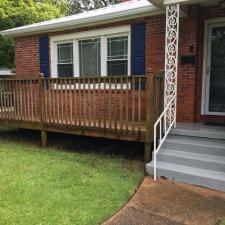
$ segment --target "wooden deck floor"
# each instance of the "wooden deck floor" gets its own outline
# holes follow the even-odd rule
[[[43,122],[42,124],[40,118],[21,116],[16,116],[10,117],[10,111],[1,115],[0,111],[0,125],[10,127],[29,129],[41,130],[43,129],[47,131],[54,132],[67,133],[80,135],[84,135],[98,137],[103,137],[112,139],[116,139],[134,141],[139,141],[144,142],[145,138],[146,128],[145,121],[142,121],[134,123],[130,121],[122,121],[97,119],[95,120],[87,118],[75,119],[74,118],[70,119],[44,118]]]

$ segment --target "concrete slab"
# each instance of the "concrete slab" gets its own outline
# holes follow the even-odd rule
[[[213,225],[217,224],[220,220],[225,219],[225,193],[208,189],[161,179],[157,182],[154,182],[151,177],[146,177],[139,189],[130,202],[118,213],[103,225]]]

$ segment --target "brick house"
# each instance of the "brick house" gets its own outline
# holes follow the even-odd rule
[[[165,69],[165,97],[164,104],[166,110],[161,118],[165,119],[168,109],[174,113],[171,120],[162,133],[165,139],[160,138],[159,145],[155,146],[154,158],[156,163],[156,155],[160,149],[158,171],[159,175],[216,189],[225,190],[225,165],[221,159],[225,160],[225,131],[221,124],[225,125],[225,1],[217,0],[132,0],[123,2],[117,5],[80,14],[39,23],[4,31],[0,34],[15,38],[16,77],[21,78],[39,77],[41,72],[46,77],[56,78],[61,77],[107,76],[120,75],[138,75],[146,73],[147,68],[151,68],[155,72]],[[156,172],[156,164],[152,163],[147,164],[147,171],[152,175],[154,167]],[[184,149],[188,149],[186,153],[179,153],[177,145]],[[189,149],[194,149],[197,145],[200,150],[192,151],[192,155],[188,155]],[[187,141],[184,146],[177,140],[182,138]],[[209,149],[207,154],[200,152],[204,147]],[[170,130],[177,123],[177,129]],[[218,152],[217,156],[212,152]],[[169,104],[172,105],[166,109]]]

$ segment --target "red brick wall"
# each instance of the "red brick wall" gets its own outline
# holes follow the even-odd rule
[[[221,17],[225,16],[225,10],[217,7],[208,7],[200,8],[199,6],[189,7],[189,16],[181,19],[180,24],[179,49],[179,59],[178,82],[178,98],[177,119],[181,122],[195,122],[199,121],[214,122],[225,122],[225,116],[201,116],[202,79],[203,57],[204,35],[204,21],[207,19]],[[156,71],[164,69],[165,39],[165,16],[154,16],[156,17],[147,18],[146,41],[146,65]],[[182,65],[180,61],[180,57],[187,55],[196,55],[196,61],[195,65],[190,64],[186,65]]]
[[[39,41],[38,37],[20,37],[22,38],[17,38],[15,41],[15,54],[16,72],[17,76],[22,77],[29,77],[38,76],[40,73],[39,54]]]
[[[179,54],[179,58],[178,81],[178,86],[177,93],[178,91],[177,108],[177,117],[178,121],[192,122],[195,121],[195,102],[196,84],[197,68],[198,62],[194,65],[190,64],[184,65],[181,64],[180,57],[190,55],[196,55],[197,50],[198,32],[198,8],[192,8],[192,14],[188,17],[181,19],[180,25]]]

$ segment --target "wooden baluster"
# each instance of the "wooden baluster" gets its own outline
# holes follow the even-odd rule
[[[115,119],[114,117],[115,121],[115,127],[114,125],[115,129],[115,133],[117,133],[117,115],[118,111],[117,102],[117,78],[115,78],[115,92],[114,97],[115,95],[114,100],[114,115]]]
[[[94,128],[96,128],[96,78],[93,78],[93,100],[94,98],[93,105],[93,116],[94,124]]]
[[[139,135],[141,131],[141,80],[142,79],[138,78],[138,131]]]
[[[23,120],[26,121],[27,120],[27,116],[26,103],[26,80],[23,80],[23,85],[22,85],[23,87],[22,91],[23,95],[22,94],[23,98],[23,102],[22,106],[23,114]]]
[[[120,132],[123,133],[123,79],[121,76],[120,81]]]
[[[73,106],[72,91],[72,79],[69,79],[69,99],[70,105],[69,103],[70,107],[70,113],[69,111],[70,116],[68,115],[70,119],[69,120],[69,125],[72,126],[72,120],[73,110]]]
[[[133,75],[132,80],[132,131],[134,135],[135,132],[135,103],[136,105],[135,96],[135,78]]]
[[[0,80],[0,119],[2,119],[3,113],[3,83],[1,79]]]
[[[60,106],[61,111],[60,124],[62,127],[64,124],[64,115],[65,117],[64,112],[64,105],[65,107],[64,98],[64,78],[61,78],[60,81],[60,91],[61,89],[60,94],[60,98],[61,96],[60,101],[61,105]]]
[[[104,128],[104,132],[106,132],[107,124],[107,114],[106,107],[107,109],[106,104],[106,99],[107,95],[106,86],[106,77],[104,77],[103,80],[103,94],[104,98],[103,99],[104,103],[103,107],[104,113],[103,111],[104,115],[104,119],[103,124]]]
[[[26,97],[26,101],[27,105],[26,104],[27,108],[27,121],[30,121],[30,93],[29,95],[30,89],[29,84],[29,80],[26,80],[26,95],[25,95]]]
[[[33,122],[33,104],[32,91],[33,85],[32,84],[32,80],[33,79],[29,80],[29,88],[28,92],[29,98],[29,109],[30,117],[30,121]]]
[[[128,109],[128,96],[129,92],[128,94],[129,87],[129,83],[128,76],[126,78],[126,133],[128,133],[128,128],[129,116],[128,112],[129,114]]]
[[[7,105],[8,110],[7,108],[8,113],[8,117],[11,121],[12,117],[11,112],[11,80],[8,80],[8,107]]]
[[[66,116],[64,116],[66,121],[66,126],[68,126],[70,122],[69,123],[68,109],[68,92],[67,94],[68,90],[68,84],[69,86],[68,81],[68,79],[65,79],[65,108],[66,106],[65,111]]]
[[[109,128],[111,132],[112,126],[112,86],[111,88],[112,82],[112,78],[111,77],[107,78],[109,79]]]
[[[48,80],[48,88],[49,102],[48,101],[49,106],[48,117],[49,115],[48,122],[50,124],[51,124],[53,119],[52,108],[52,82],[50,77]]]
[[[53,124],[55,124],[57,120],[57,116],[55,115],[57,115],[56,110],[56,100],[57,102],[56,93],[57,81],[54,79],[52,79],[52,107],[53,121],[52,120]]]
[[[83,82],[83,89],[84,99],[83,97],[84,105],[84,125],[86,128],[86,124],[87,114],[86,116],[87,112],[87,104],[86,106],[87,102],[86,87],[86,80],[84,77]]]
[[[81,120],[82,108],[82,101],[81,86],[81,77],[79,80],[79,125],[81,128],[82,118]]]
[[[7,80],[5,80],[5,86],[4,84],[5,88],[4,101],[4,116],[7,120],[8,119],[7,112],[8,97],[7,91],[8,92],[7,84]]]
[[[88,105],[87,103],[88,111],[88,124],[90,129],[91,125],[91,108],[92,106],[90,96],[90,78],[88,78],[88,92],[87,90],[88,96],[87,101]]]
[[[18,80],[18,90],[19,104],[19,120],[22,120],[23,118],[23,114],[21,113],[23,113],[22,109],[23,105],[22,100],[23,100],[22,91],[23,87],[22,89],[22,80]]]
[[[9,102],[10,101],[9,105],[10,119],[13,120],[14,120],[13,109],[12,107],[13,103],[13,79],[9,80],[9,86],[10,98]]]
[[[57,79],[56,82],[56,87],[57,93],[56,91],[57,97],[57,106],[56,104],[57,110],[57,125],[59,125],[60,119],[60,108],[59,103],[60,95],[59,91],[60,93],[60,88],[59,83],[60,79]]]
[[[71,105],[73,105],[72,110],[72,124],[73,122],[73,117],[74,119],[74,125],[77,126],[79,122],[79,116],[78,111],[79,103],[76,102],[79,100],[79,96],[77,96],[77,80],[75,79],[72,80],[74,91],[71,93],[74,93],[74,104]],[[73,96],[72,97],[73,99]]]
[[[9,105],[10,107],[10,80],[8,80],[7,82],[6,80],[7,88],[7,100],[6,111],[7,119],[11,120],[9,119],[11,119],[10,110]]]
[[[100,107],[101,93],[101,82],[99,77],[98,79],[98,127],[101,128],[101,122]]]
[[[18,115],[17,110],[17,98],[18,100],[17,95],[17,86],[16,79],[14,79],[13,82],[13,105],[12,106],[14,114],[14,120],[16,121],[18,116],[17,113]]]
[[[12,106],[11,104],[12,112],[13,120],[16,120],[16,116],[17,118],[16,113],[16,104],[15,106],[16,98],[16,85],[15,81],[16,83],[15,79],[13,80],[12,81]]]
[[[5,94],[6,90],[5,92],[6,87],[5,84],[5,80],[2,80],[3,89],[2,94],[2,116],[4,120],[5,118]]]
[[[39,100],[40,116],[41,132],[41,139],[42,147],[45,147],[47,144],[47,134],[45,130],[44,131],[44,126],[45,120],[44,122],[45,110],[44,91],[45,88],[44,85],[45,85],[44,82],[44,78],[43,74],[41,74],[39,80]]]

